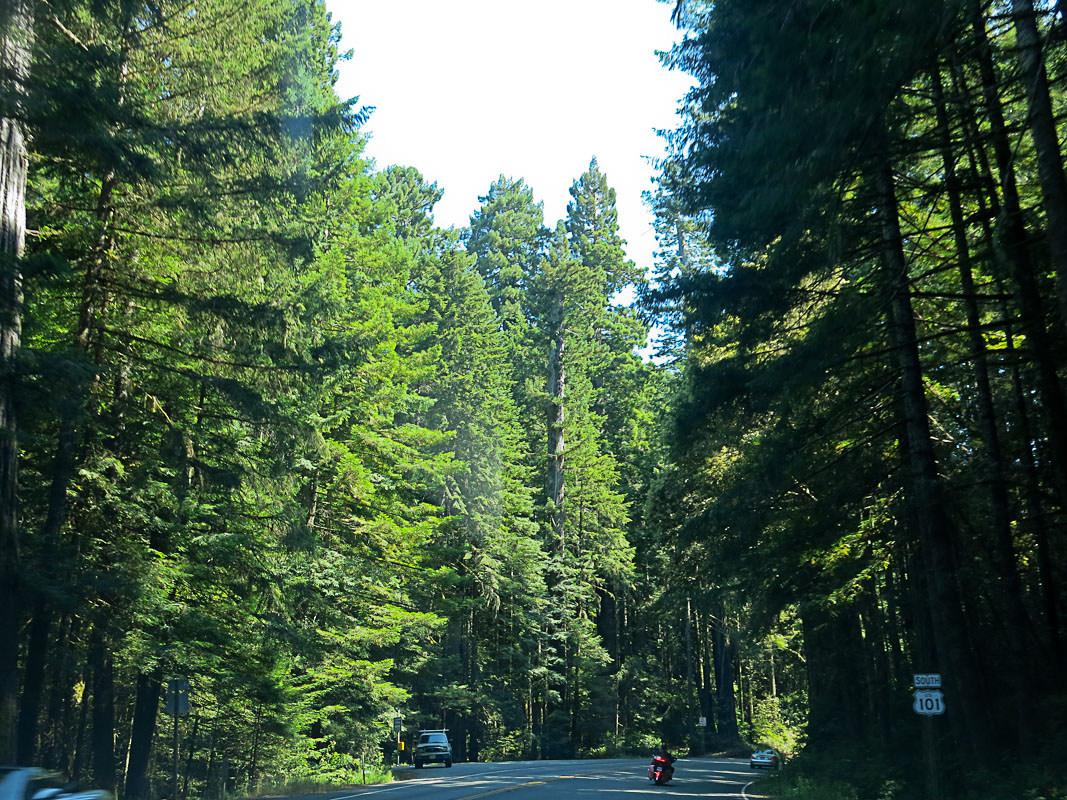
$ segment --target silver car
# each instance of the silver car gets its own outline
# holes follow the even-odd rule
[[[778,754],[774,750],[769,749],[760,751],[753,753],[750,758],[750,769],[764,768],[769,769],[777,769],[780,763]]]

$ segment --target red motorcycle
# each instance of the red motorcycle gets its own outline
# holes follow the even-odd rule
[[[653,758],[649,766],[649,780],[656,784],[661,785],[667,783],[673,777],[674,769],[672,763],[674,759],[662,755],[656,754]]]

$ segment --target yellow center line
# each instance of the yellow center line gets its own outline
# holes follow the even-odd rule
[[[473,795],[466,796],[461,800],[478,800],[478,798],[482,798],[503,793],[522,788],[546,783],[548,781],[542,780],[536,780],[510,786],[499,788]]]
[[[543,779],[533,780],[510,786],[502,787],[471,795],[464,796],[459,800],[479,800],[483,798],[500,794],[532,786],[545,784],[553,781],[567,779],[576,779],[584,776],[597,774],[604,770],[598,770],[588,773],[584,773],[572,775],[562,775],[547,777]]]

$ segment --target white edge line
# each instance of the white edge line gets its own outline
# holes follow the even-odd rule
[[[352,800],[352,798],[362,797],[368,794],[384,792],[394,790],[401,787],[405,782],[399,782],[391,783],[393,784],[379,785],[372,788],[370,785],[366,790],[353,794],[335,798],[329,800]]]
[[[742,789],[741,792],[742,797],[745,800],[750,800],[746,790],[756,782],[755,780],[748,782]]]
[[[338,797],[331,797],[330,800],[350,800],[370,794],[385,792],[401,788],[406,785],[433,785],[444,782],[444,778],[425,777],[402,781],[395,781],[388,784],[369,785],[366,789],[353,794],[345,795]],[[502,773],[517,772],[527,769],[529,764],[534,764],[538,762],[527,762],[520,766],[509,767],[503,770],[487,771],[456,776],[462,779],[480,777],[490,775],[497,775]]]

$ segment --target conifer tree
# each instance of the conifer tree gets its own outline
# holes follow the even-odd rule
[[[385,245],[364,248],[382,268],[354,280],[366,296],[323,297],[339,278],[320,247],[359,227],[348,203],[339,201],[340,185],[356,178],[348,199],[368,200],[352,132],[360,117],[333,94],[337,36],[320,3],[234,5],[220,0],[190,13],[159,4],[134,21],[127,5],[114,15],[76,6],[38,35],[39,81],[27,118],[35,130],[34,253],[64,257],[71,269],[37,273],[27,288],[27,339],[41,369],[26,386],[36,401],[26,422],[39,432],[25,468],[31,585],[54,586],[47,570],[63,563],[70,577],[61,596],[51,592],[33,611],[26,659],[47,669],[25,671],[20,730],[39,735],[40,681],[60,703],[44,710],[58,746],[47,742],[53,765],[84,770],[84,753],[69,746],[73,728],[61,702],[87,665],[93,677],[81,703],[92,708],[95,781],[114,787],[115,696],[125,690],[118,659],[138,672],[126,787],[133,798],[145,793],[162,676],[189,673],[226,708],[213,725],[238,750],[242,724],[258,743],[246,778],[254,781],[267,745],[258,734],[285,718],[299,674],[346,665],[347,686],[372,692],[382,667],[368,668],[366,644],[350,640],[323,662],[316,632],[305,637],[307,661],[292,672],[288,646],[323,608],[317,593],[328,596],[343,628],[402,629],[409,621],[393,619],[366,598],[341,601],[326,586],[356,586],[378,561],[378,547],[353,548],[321,584],[305,579],[312,566],[331,562],[306,556],[307,528],[325,532],[320,553],[329,552],[338,528],[313,526],[315,502],[302,521],[287,462],[302,437],[317,438],[329,427],[303,414],[321,399],[322,371],[365,347],[387,356],[362,360],[360,379],[390,378],[379,392],[359,395],[372,422],[357,431],[380,447],[359,454],[361,467],[404,475],[395,453],[422,449],[424,435],[376,412],[390,401],[404,414],[394,330],[380,297],[394,297]],[[383,490],[376,498],[386,511],[360,534],[424,523],[416,502]],[[70,658],[47,658],[49,615],[65,635]],[[384,311],[374,332],[343,326],[371,308]],[[68,137],[57,118],[73,116],[83,135]],[[421,539],[406,530],[383,548]],[[291,599],[275,595],[275,583],[294,589]],[[255,719],[239,710],[243,698],[257,709]],[[412,630],[432,627],[417,614]],[[296,694],[320,691],[309,680]]]
[[[589,323],[589,334],[601,350],[590,361],[590,376],[597,393],[592,401],[598,414],[604,418],[602,427],[613,453],[622,454],[624,440],[643,381],[640,359],[635,356],[635,350],[644,346],[648,331],[634,308],[619,302],[619,294],[627,292],[633,293],[644,284],[644,278],[635,264],[626,258],[619,232],[614,190],[609,185],[594,156],[587,171],[572,184],[565,225],[571,251],[599,292],[597,303],[599,310]]]
[[[487,195],[478,198],[482,206],[471,217],[470,227],[465,234],[466,250],[476,257],[477,269],[485,280],[502,329],[514,337],[521,337],[525,324],[523,309],[523,294],[538,269],[547,232],[544,228],[542,204],[534,200],[532,190],[521,179],[509,179],[502,175],[490,186]]]
[[[683,288],[693,279],[714,270],[716,261],[713,249],[707,240],[706,226],[687,214],[681,195],[684,180],[682,163],[673,157],[663,164],[663,171],[656,182],[656,190],[645,193],[645,201],[654,213],[654,227],[657,241],[656,264],[650,281],[641,287],[640,302],[662,333],[656,342],[658,357],[674,363],[685,357],[687,329],[693,309],[687,306]]]
[[[433,705],[447,714],[457,758],[478,758],[482,752],[498,752],[505,746],[499,726],[506,720],[523,727],[514,710],[522,705],[526,679],[533,656],[530,645],[540,623],[537,607],[544,585],[541,549],[532,515],[533,509],[519,447],[521,441],[508,375],[505,341],[481,276],[475,271],[472,258],[457,249],[453,237],[444,235],[434,248],[435,254],[422,260],[420,284],[430,331],[426,343],[437,360],[433,379],[424,391],[434,401],[426,422],[450,437],[438,447],[449,456],[450,464],[440,474],[435,501],[448,519],[434,543],[434,557],[449,574],[447,603],[440,609],[449,615],[450,634],[443,640],[443,662],[454,666],[426,689]]]
[[[407,243],[429,242],[432,226],[432,207],[443,197],[443,192],[436,183],[427,184],[417,169],[410,167],[391,166],[375,175],[373,197],[377,214],[385,215],[388,221],[386,225],[398,238]]]
[[[486,195],[479,198],[482,205],[471,217],[470,228],[463,233],[467,252],[476,257],[476,267],[483,278],[504,337],[512,395],[521,418],[525,420],[523,458],[528,467],[540,466],[539,452],[545,435],[540,389],[544,376],[540,365],[543,355],[530,319],[530,293],[544,259],[548,233],[543,224],[542,204],[534,200],[532,189],[521,179],[511,179],[501,176],[490,187]]]
[[[627,383],[621,378],[634,363],[633,340],[625,336],[626,324],[613,324],[626,315],[610,307],[614,292],[626,284],[634,266],[625,260],[617,230],[613,195],[594,161],[587,172],[572,185],[568,219],[558,225],[550,242],[548,255],[531,286],[528,303],[537,341],[546,355],[545,405],[546,439],[544,524],[546,540],[554,555],[551,570],[556,601],[549,636],[562,690],[560,708],[547,712],[549,741],[567,740],[570,748],[596,746],[606,731],[597,725],[584,725],[579,721],[600,704],[610,683],[603,679],[609,658],[596,627],[602,592],[617,593],[628,584],[632,555],[624,533],[628,522],[627,502],[619,490],[619,468],[610,443],[612,424],[625,425]]]
[[[1019,507],[1041,505],[1018,474],[990,469],[1003,442],[1030,464],[1029,446],[1015,435],[1033,411],[1048,413],[1040,435],[1047,482],[1058,487],[1061,432],[1052,420],[1062,394],[1048,358],[1048,306],[1057,235],[1049,230],[1047,251],[1035,195],[1020,195],[1017,183],[1051,153],[1047,110],[1033,111],[1034,91],[1044,92],[1035,40],[1020,29],[1035,22],[1031,3],[1015,3],[1018,48],[990,20],[1009,6],[960,3],[847,4],[797,3],[775,26],[741,3],[684,3],[677,14],[695,34],[675,50],[675,65],[691,69],[702,82],[687,98],[688,115],[673,143],[685,153],[680,185],[684,214],[701,216],[721,264],[715,271],[676,276],[674,287],[688,317],[687,399],[681,404],[676,440],[695,514],[678,525],[675,542],[708,570],[708,580],[731,604],[754,598],[715,616],[798,614],[809,674],[806,702],[811,747],[833,747],[858,736],[911,748],[890,709],[909,660],[934,664],[953,681],[951,734],[971,759],[1028,753],[1031,730],[1014,711],[1049,663],[1018,640],[1048,613],[1021,580],[1029,560],[1048,550],[1027,532]],[[1018,403],[1019,375],[983,365],[994,341],[1011,341],[1019,309],[1028,334],[1026,362],[1032,403]],[[1030,106],[1032,123],[1043,126],[1043,154],[1011,139],[1002,111]],[[997,726],[980,691],[984,675],[1001,674],[1013,726]],[[872,680],[859,692],[845,691],[834,677],[865,669]],[[1025,87],[1004,81],[1017,57],[1023,61]],[[1049,221],[1055,193],[1042,186]],[[871,709],[869,716],[840,711],[857,704]],[[980,75],[983,103],[967,84]],[[1010,652],[1029,653],[1013,667]]]

